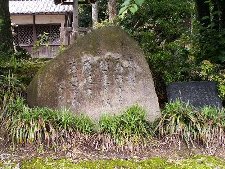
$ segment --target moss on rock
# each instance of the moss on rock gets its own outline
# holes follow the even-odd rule
[[[144,55],[137,42],[132,39],[128,34],[118,27],[108,27],[97,30],[77,39],[77,41],[51,61],[42,69],[39,72],[28,87],[28,104],[32,107],[36,106],[53,108],[54,109],[61,109],[62,107],[66,107],[75,113],[80,112],[85,113],[93,119],[98,120],[102,113],[117,113],[137,103],[147,111],[147,117],[151,122],[160,116],[160,112],[157,95],[156,95],[153,81],[150,70]]]

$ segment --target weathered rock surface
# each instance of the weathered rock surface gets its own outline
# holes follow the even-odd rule
[[[147,118],[151,121],[160,116],[160,111],[157,96],[155,92],[154,84],[151,73],[142,51],[136,42],[131,38],[124,31],[118,27],[109,27],[93,31],[85,36],[80,38],[68,49],[48,63],[44,68],[40,70],[29,86],[28,91],[28,103],[31,107],[35,106],[55,108],[58,109],[64,107],[71,109],[74,113],[85,113],[95,120],[99,118],[102,113],[117,113],[136,103],[144,108],[147,112]]]

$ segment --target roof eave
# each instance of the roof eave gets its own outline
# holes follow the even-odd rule
[[[71,11],[67,11],[65,12],[44,12],[30,13],[10,13],[10,15],[63,15]]]

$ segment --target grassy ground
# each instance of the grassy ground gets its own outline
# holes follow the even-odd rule
[[[136,159],[128,160],[117,159],[113,160],[107,160],[87,161],[83,161],[76,163],[68,159],[58,159],[56,160],[48,158],[35,158],[27,161],[17,162],[13,162],[9,161],[1,162],[0,167],[6,169],[12,168],[31,169],[87,169],[124,169],[138,169],[136,168],[143,169],[147,168],[158,169],[225,169],[225,161],[221,159],[211,156],[194,156],[188,159],[178,160],[170,160],[159,158],[153,158],[145,160],[141,160],[141,161]]]

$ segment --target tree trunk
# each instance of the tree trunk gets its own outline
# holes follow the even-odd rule
[[[117,15],[116,0],[108,0],[108,9],[109,17],[109,21],[113,21]]]
[[[219,10],[219,4],[218,0],[211,0],[212,4],[212,8],[213,6],[212,11],[212,17],[213,29],[217,30],[218,32],[220,28],[220,17],[219,12],[220,8]]]
[[[209,3],[205,0],[196,0],[195,3],[196,1],[196,6],[198,17],[198,19],[203,27],[208,27],[210,24],[210,12]]]
[[[225,0],[218,0],[219,7],[220,13],[221,11],[220,19],[220,23],[221,29],[225,29]]]
[[[93,27],[98,21],[98,3],[96,0],[96,2],[92,4],[92,21]]]
[[[0,0],[0,51],[5,52],[10,52],[8,51],[13,50],[13,41],[11,27],[11,23],[9,9],[9,0]]]

